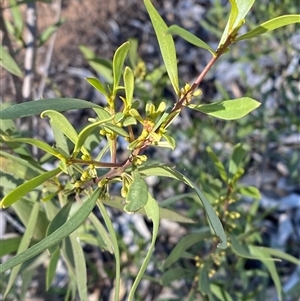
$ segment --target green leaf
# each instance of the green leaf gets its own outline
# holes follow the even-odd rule
[[[105,79],[108,83],[112,83],[113,78],[112,77],[112,65],[111,61],[98,57],[96,55],[92,50],[85,46],[81,45],[80,44],[79,48],[82,53],[90,66],[100,75],[105,78]]]
[[[233,301],[232,297],[230,295],[225,289],[218,285],[211,283],[210,285],[211,291],[219,300],[224,301]]]
[[[192,187],[193,187],[193,184],[184,176],[180,173],[173,168],[175,167],[168,166],[164,164],[148,164],[150,165],[145,165],[139,168],[140,173],[147,177],[155,175],[153,176],[167,177],[175,179],[180,181]]]
[[[18,77],[22,78],[23,75],[21,70],[13,58],[9,53],[4,47],[0,45],[0,65],[5,69],[12,74],[17,76]],[[1,114],[0,119],[3,119],[5,118],[1,118]],[[1,112],[3,111],[0,111],[0,114],[2,113]]]
[[[62,114],[56,111],[52,110],[46,110],[41,113],[41,118],[49,117],[50,119],[51,124],[53,124],[59,129],[75,144],[77,140],[78,136],[77,132],[76,131],[67,118]]]
[[[87,82],[92,85],[95,89],[102,93],[107,98],[109,97],[108,93],[106,91],[104,86],[100,81],[99,79],[95,78],[86,78]]]
[[[260,247],[254,246],[249,246],[250,253],[254,255],[252,256],[257,256],[262,258],[264,259],[260,259],[264,265],[265,265],[268,270],[275,285],[279,301],[283,300],[282,299],[282,289],[280,279],[274,261],[267,251]]]
[[[211,234],[210,229],[203,229],[200,231],[202,232],[189,234],[183,237],[176,245],[173,249],[172,251],[163,264],[162,267],[164,269],[168,267],[175,262],[182,256],[183,252],[195,244],[207,238],[211,237]]]
[[[238,193],[242,194],[243,196],[247,196],[256,199],[261,199],[261,195],[258,189],[259,188],[257,188],[253,186],[248,186],[244,187],[238,187],[236,191]]]
[[[157,11],[154,7],[150,0],[143,0],[149,15],[157,37],[158,42],[163,59],[169,78],[175,91],[176,95],[180,94],[179,84],[178,79],[177,62],[175,46],[172,35],[168,33],[168,27]]]
[[[167,141],[162,141],[160,142],[165,142],[168,148],[172,148],[170,149],[174,150],[176,146],[176,142],[175,139],[171,136],[165,133],[162,135],[166,140]]]
[[[30,194],[31,199],[24,197],[17,202],[15,202],[12,206],[13,210],[24,225],[27,228],[28,224],[31,212],[33,209],[34,204],[33,199],[38,199],[36,198],[41,196],[37,196],[37,192],[34,192]],[[45,236],[46,231],[49,224],[49,221],[44,211],[40,210],[39,212],[38,219],[36,225],[35,230],[33,234],[33,238],[36,242],[44,238]]]
[[[202,48],[209,51],[213,56],[216,56],[216,54],[214,50],[206,43],[202,40],[193,34],[177,25],[173,25],[169,27],[168,32],[169,33],[173,35],[177,35],[179,36],[188,42],[200,48]]]
[[[188,107],[190,108],[215,117],[226,120],[234,120],[243,117],[261,105],[259,102],[251,98],[247,97],[242,98],[222,101],[209,104],[199,104],[201,105],[189,104]]]
[[[7,142],[13,142],[26,143],[32,145],[33,145],[58,158],[62,159],[63,157],[60,152],[59,152],[43,141],[31,138],[11,138],[6,136],[2,136],[3,140]]]
[[[60,250],[58,247],[51,255],[49,263],[46,270],[46,290],[48,291],[51,285],[52,281],[53,280],[56,273],[56,269],[58,261],[60,257]]]
[[[296,23],[300,23],[300,17],[299,13],[294,15],[283,15],[267,21],[254,28],[254,29],[245,34],[244,34],[236,39],[235,41],[238,41],[253,38],[263,34],[274,30],[281,27]]]
[[[133,98],[134,86],[134,73],[131,68],[127,67],[126,66],[124,73],[123,78],[125,89],[126,101],[126,105],[128,109],[129,107],[130,109]]]
[[[23,23],[23,19],[21,11],[18,3],[14,0],[9,0],[10,4],[10,8],[13,19],[14,26],[15,30],[15,35],[17,39],[21,38],[22,36],[24,24]]]
[[[159,227],[159,222],[160,218],[159,213],[159,209],[158,205],[156,201],[151,195],[152,194],[148,193],[148,199],[147,203],[144,208],[145,208],[146,214],[148,218],[152,220],[153,224],[153,227],[151,243],[148,251],[141,267],[135,280],[129,293],[128,300],[129,301],[135,300],[134,299],[134,294],[147,268],[154,250],[156,238],[157,238]]]
[[[163,273],[161,282],[162,286],[166,287],[167,286],[172,282],[176,280],[180,280],[184,279],[186,280],[194,276],[194,272],[190,269],[185,268],[181,267],[175,267]]]
[[[211,147],[208,146],[206,149],[207,152],[209,156],[213,162],[218,171],[220,176],[225,183],[227,183],[227,179],[228,179],[227,173],[223,164],[218,158],[211,148]]]
[[[236,1],[237,0],[229,0],[230,4],[231,4],[231,8],[229,18],[229,22],[228,20],[229,24],[229,31],[232,31],[233,27],[233,25],[235,22],[238,16],[239,11],[238,8]]]
[[[34,177],[40,174],[45,171],[42,168],[36,167],[28,161],[5,152],[0,151],[0,161],[1,171],[8,174],[13,174],[14,178],[25,179],[29,179]]]
[[[39,115],[46,110],[52,110],[61,112],[63,111],[80,109],[89,108],[99,108],[100,106],[84,100],[73,98],[55,98],[51,99],[45,99],[30,101],[24,103],[18,104],[13,105],[4,109],[0,111],[0,119],[13,119],[35,115]]]
[[[40,203],[36,201],[33,207],[29,218],[28,225],[26,228],[25,232],[22,237],[22,239],[19,246],[17,254],[19,254],[24,251],[29,247],[34,231],[38,217],[39,211]],[[4,294],[4,298],[7,296],[11,288],[15,282],[17,276],[21,268],[21,265],[16,265],[12,270],[10,274],[7,286]]]
[[[178,213],[169,209],[163,208],[159,208],[160,213],[160,217],[171,221],[182,223],[196,223],[191,219],[181,215]],[[114,196],[113,198],[108,201],[104,201],[105,205],[107,205],[111,207],[116,208],[122,211],[124,211],[124,199],[121,197]],[[141,209],[136,212],[143,215],[146,215],[144,208],[141,208]]]
[[[116,234],[111,220],[101,200],[97,201],[97,205],[101,213],[107,228],[110,235],[113,247],[116,264],[115,288],[114,293],[114,301],[119,301],[120,287],[121,268],[120,265],[120,255],[119,246]]]
[[[57,30],[64,22],[64,19],[60,19],[60,20],[53,24],[47,27],[41,34],[38,38],[38,47],[40,47],[46,43],[49,39]]]
[[[124,208],[124,210],[128,213],[133,213],[145,206],[148,200],[148,188],[146,183],[144,179],[140,176],[139,172],[136,168],[132,173],[133,181],[130,185],[128,191],[126,198],[126,203],[127,203]]]
[[[70,234],[70,238],[74,259],[75,257],[75,272],[77,288],[78,294],[81,301],[88,301],[88,295],[87,288],[88,290],[87,281],[87,273],[85,259],[84,253],[79,239],[76,231]]]
[[[93,224],[98,235],[97,234],[96,238],[98,242],[98,245],[101,250],[103,250],[103,249],[108,251],[112,254],[114,253],[114,249],[111,238],[110,237],[105,228],[99,220],[94,213],[91,213],[90,217],[89,217],[92,223]]]
[[[113,86],[113,94],[115,95],[117,91],[121,77],[124,63],[126,57],[130,47],[130,43],[128,42],[126,42],[122,44],[116,51],[113,58],[113,79],[114,77]]]
[[[11,205],[16,202],[21,198],[34,189],[42,184],[49,179],[55,176],[61,171],[60,168],[57,168],[51,171],[47,172],[46,172],[30,180],[25,182],[9,193],[2,199],[0,203],[0,207],[5,208]]]
[[[132,125],[136,125],[137,123],[136,119],[134,117],[130,116],[130,117],[125,118],[123,122],[123,126],[126,127]]]
[[[218,48],[219,50],[230,34],[236,31],[240,28],[244,21],[245,17],[253,5],[255,1],[256,0],[231,0],[230,2],[232,6],[231,5],[231,10],[229,18],[222,36],[219,44]]]
[[[225,232],[221,223],[212,206],[201,191],[186,177],[179,172],[174,169],[170,167],[165,165],[154,164],[152,165],[146,165],[139,169],[140,173],[148,176],[154,175],[159,176],[170,177],[178,180],[194,188],[197,195],[206,212],[208,220],[211,226],[215,233],[220,239],[222,241],[218,245],[219,248],[227,248],[227,241]]]
[[[262,251],[267,253],[272,256],[283,259],[292,263],[296,265],[300,265],[300,260],[297,258],[291,255],[279,250],[271,248],[263,247],[259,247],[259,250],[263,250]]]
[[[243,161],[247,153],[248,152],[244,149],[242,144],[240,143],[238,143],[234,148],[234,150],[229,163],[229,175],[232,180],[238,172],[238,170],[242,167],[243,163]]]
[[[45,250],[50,247],[56,244],[76,230],[88,216],[93,209],[99,196],[100,188],[97,188],[92,194],[84,203],[76,213],[62,226],[50,235],[45,238],[25,251],[6,261],[0,265],[0,270],[2,273],[11,268],[37,255]]]
[[[49,225],[46,234],[46,236],[49,236],[51,234],[64,224],[67,220],[72,206],[72,202],[67,202],[58,212],[52,220]],[[49,253],[52,254],[58,247],[57,245],[50,248],[49,249]]]
[[[233,252],[239,256],[245,258],[257,260],[261,260],[261,261],[266,259],[269,257],[270,260],[274,261],[278,261],[278,260],[270,258],[270,256],[262,257],[264,256],[254,256],[252,252],[251,253],[251,248],[250,244],[249,246],[242,244],[232,235],[230,235],[231,243],[231,247]]]
[[[129,135],[123,128],[112,123],[107,122],[103,127],[110,129],[111,131],[121,136],[125,137],[129,137]]]
[[[215,234],[219,237],[220,241],[220,242],[217,247],[222,249],[226,249],[227,247],[227,239],[221,222],[213,208],[209,201],[206,198],[202,192],[193,184],[193,187],[199,198],[205,210],[207,217],[208,220]]]
[[[110,118],[103,120],[98,121],[91,124],[87,126],[79,133],[78,138],[75,145],[73,153],[73,156],[76,156],[79,152],[85,141],[88,137],[96,128],[105,123],[112,120],[113,118],[113,116],[110,117]]]
[[[102,107],[97,107],[99,108],[94,108],[95,113],[96,113],[100,120],[107,119],[111,117],[111,114],[108,112]]]
[[[0,246],[1,244],[0,253],[0,257],[4,256],[5,255],[15,253],[17,250],[21,241],[21,237],[17,236],[17,237],[6,238],[4,239],[0,239]]]

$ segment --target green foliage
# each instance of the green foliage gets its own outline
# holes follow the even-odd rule
[[[298,265],[300,263],[292,256],[272,249],[257,247],[262,238],[256,224],[257,201],[253,203],[249,215],[240,206],[241,197],[246,196],[257,200],[261,197],[257,188],[240,186],[239,181],[244,173],[247,151],[241,143],[236,145],[227,166],[214,152],[212,147],[207,147],[207,152],[218,174],[217,178],[206,177],[199,179],[202,185],[195,184],[190,178],[162,162],[158,163],[148,162],[148,156],[142,153],[149,147],[175,149],[177,138],[170,126],[185,107],[223,120],[235,120],[245,116],[258,107],[261,103],[249,97],[225,100],[209,104],[193,103],[201,93],[198,88],[207,73],[218,60],[236,42],[253,38],[277,28],[299,22],[299,15],[281,16],[263,23],[240,37],[238,33],[255,1],[230,1],[231,9],[216,51],[197,37],[176,25],[168,27],[150,1],[143,0],[156,34],[164,65],[148,74],[145,65],[136,54],[136,42],[125,42],[116,51],[111,62],[97,57],[88,47],[80,46],[80,50],[92,68],[103,76],[104,82],[96,78],[87,78],[88,82],[97,90],[104,95],[107,102],[103,107],[80,99],[66,98],[45,99],[12,105],[0,111],[0,118],[3,123],[0,143],[10,151],[0,153],[3,170],[0,175],[3,182],[3,197],[0,203],[1,208],[12,206],[16,213],[26,226],[26,231],[21,238],[3,241],[2,255],[17,251],[15,255],[0,265],[0,274],[12,268],[5,290],[4,297],[9,295],[18,274],[29,259],[36,260],[38,255],[48,250],[50,259],[46,274],[46,286],[50,289],[59,258],[63,258],[68,268],[70,282],[68,289],[74,300],[76,290],[81,300],[88,300],[86,261],[80,240],[94,245],[115,255],[115,278],[114,301],[119,300],[121,273],[120,243],[107,210],[107,206],[132,214],[139,213],[146,215],[153,223],[152,237],[150,243],[128,295],[128,300],[135,300],[137,288],[143,277],[153,253],[161,218],[193,225],[194,231],[180,240],[161,266],[163,275],[159,283],[165,285],[184,276],[194,281],[189,298],[198,293],[214,301],[214,296],[220,300],[250,300],[252,292],[239,283],[235,286],[230,286],[242,270],[247,258],[261,261],[275,284],[278,296],[281,301],[281,285],[274,261],[279,257]],[[207,219],[206,223],[199,222],[162,206],[149,191],[145,178],[151,176],[175,179],[189,188],[191,192],[181,195],[192,201],[192,207],[203,212]],[[207,50],[213,57],[193,84],[179,85],[176,52],[172,34],[176,34],[196,46]],[[49,119],[55,140],[54,146],[34,138],[23,137],[15,128],[12,120],[39,114]],[[86,108],[93,109],[98,117],[89,119],[89,123],[77,131],[61,112]],[[14,23],[11,29],[16,40],[20,39],[24,27],[17,1],[10,0]],[[1,46],[1,65],[12,74],[22,77],[22,72],[11,54]],[[175,98],[170,107],[162,97],[161,90],[148,91],[146,87],[148,82],[155,86],[165,87],[170,82],[175,92]],[[122,163],[117,160],[117,141],[121,138],[128,142],[128,156]],[[43,159],[32,158],[25,145],[32,145],[45,153]],[[40,46],[49,38],[61,23],[59,22],[46,30],[39,39]],[[105,141],[106,146],[96,154],[90,142],[92,138]],[[121,184],[121,196],[110,195],[111,187],[116,183]],[[44,162],[58,162],[57,168],[47,171],[42,168]],[[195,263],[184,268],[176,266],[178,261],[186,259]],[[224,271],[236,275],[227,283],[222,280]],[[92,211],[97,206],[103,218],[104,224],[98,220]],[[244,289],[248,295],[241,299],[235,287]],[[93,235],[86,229],[81,229],[89,218]],[[243,273],[245,283],[249,283],[253,275]],[[101,161],[107,151],[110,155],[111,162]],[[205,246],[205,254],[197,248],[200,244]],[[178,200],[173,198],[164,204],[170,204]],[[254,276],[261,277],[255,270]],[[233,264],[227,261],[233,258]]]

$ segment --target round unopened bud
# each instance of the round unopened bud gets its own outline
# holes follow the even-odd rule
[[[82,160],[86,161],[90,159],[89,155],[85,154],[84,153],[81,157]]]
[[[82,181],[76,181],[74,184],[75,188],[80,188],[82,184]]]
[[[105,129],[102,129],[98,132],[102,135],[105,136],[106,134],[106,133]]]
[[[140,155],[139,158],[142,162],[146,162],[148,158],[147,157],[146,155]]]

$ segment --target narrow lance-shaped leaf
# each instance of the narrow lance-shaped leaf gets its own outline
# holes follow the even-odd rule
[[[103,94],[107,98],[109,97],[107,92],[106,91],[104,86],[100,81],[99,79],[95,78],[86,78],[87,82],[91,85],[97,90]]]
[[[238,16],[239,10],[237,5],[236,0],[229,0],[229,1],[231,5],[231,7],[229,19],[229,31],[231,31],[233,27],[233,25],[235,22]]]
[[[108,122],[107,122],[104,127],[109,129],[116,134],[124,137],[129,137],[129,134],[121,127],[112,123]]]
[[[209,104],[199,104],[201,105],[189,104],[188,107],[190,108],[215,117],[226,120],[234,120],[243,117],[261,105],[259,102],[251,98],[247,97],[242,98],[222,101]]]
[[[52,220],[49,225],[47,229],[46,236],[48,236],[64,224],[67,220],[72,206],[72,202],[67,202],[58,212]],[[49,250],[50,254],[51,254],[56,250],[58,246],[52,246]]]
[[[91,124],[86,127],[80,132],[74,148],[73,155],[76,156],[80,150],[88,136],[98,127],[103,124],[113,119],[113,116],[109,117],[111,118],[105,120],[101,120],[97,122]]]
[[[196,187],[198,186],[193,185],[193,187],[203,205],[204,208],[210,225],[215,233],[219,238],[220,242],[217,247],[222,249],[226,249],[227,245],[227,240],[226,235],[221,222],[213,208],[209,201],[208,201],[203,193]]]
[[[218,46],[218,49],[220,49],[225,42],[228,36],[232,31],[233,29],[233,25],[237,17],[238,13],[238,9],[235,0],[231,0],[229,1],[231,5],[231,6],[229,15],[227,23],[224,30]]]
[[[22,35],[24,23],[23,24],[23,19],[21,11],[19,5],[20,4],[15,1],[17,0],[9,0],[10,4],[10,9],[13,19],[14,26],[15,32],[14,36],[18,38],[19,39]]]
[[[0,119],[13,119],[35,115],[39,115],[46,110],[54,110],[59,112],[78,109],[91,108],[99,108],[100,106],[84,100],[73,98],[54,98],[52,99],[45,99],[30,101],[24,103],[18,104],[13,105],[2,110],[0,110]]]
[[[38,38],[38,47],[40,47],[46,43],[49,39],[57,30],[64,22],[64,19],[60,19],[60,20],[53,24],[47,27],[41,34]]]
[[[34,204],[32,209],[30,215],[28,222],[28,227],[27,225],[26,230],[22,237],[22,239],[19,246],[17,254],[19,254],[24,251],[29,247],[34,231],[38,217],[39,210],[40,204],[36,201]],[[4,298],[6,297],[15,281],[18,274],[21,268],[21,264],[13,268],[10,274],[8,283],[4,294]]]
[[[168,267],[182,256],[182,253],[195,244],[211,236],[212,236],[211,232],[209,228],[207,228],[207,229],[203,231],[203,230],[199,233],[192,233],[185,236],[179,241],[165,261],[162,267],[164,269]]]
[[[207,50],[214,56],[216,56],[216,54],[214,50],[206,43],[202,40],[193,34],[177,25],[173,25],[169,27],[168,32],[169,33],[173,35],[177,35],[179,36],[188,42],[200,48]]]
[[[75,144],[78,137],[78,135],[76,131],[67,118],[62,114],[56,111],[52,110],[47,110],[41,113],[41,118],[45,118],[46,116],[50,118],[50,122],[52,123],[59,129]]]
[[[58,261],[60,257],[60,250],[58,247],[55,252],[52,254],[48,265],[46,269],[46,290],[49,290],[50,287],[53,279],[54,279],[56,273],[56,269]]]
[[[222,287],[218,285],[212,283],[210,284],[211,292],[220,300],[229,301],[233,301],[233,300],[229,293]]]
[[[225,40],[227,39],[228,35],[235,31],[236,31],[240,28],[244,21],[245,17],[253,5],[255,1],[256,0],[234,0],[230,1],[232,5],[230,14],[229,19],[226,26],[219,44],[218,49],[220,48],[222,44],[224,44]],[[237,11],[237,16],[236,13],[236,9]]]
[[[0,208],[5,208],[11,205],[17,201],[28,193],[33,190],[37,187],[42,184],[46,181],[55,176],[61,171],[60,168],[57,168],[53,170],[40,175],[30,180],[25,182],[9,193],[4,197],[0,203]]]
[[[23,237],[18,236],[16,237],[7,238],[3,239],[0,239],[0,246],[1,244],[0,253],[0,257],[4,256],[8,254],[14,253],[17,251],[22,238]]]
[[[125,97],[126,103],[126,105],[128,109],[131,107],[132,99],[133,99],[134,85],[134,74],[131,68],[127,67],[126,66],[124,73],[124,79],[123,77],[124,82],[126,98]]]
[[[0,45],[0,65],[5,69],[12,74],[17,76],[21,78],[23,75],[21,70],[13,58],[9,53],[4,47]],[[0,114],[0,118],[1,120],[1,116]],[[4,119],[3,117],[2,119]]]
[[[255,246],[249,246],[250,252],[255,256],[260,256],[264,258],[265,259],[260,259],[266,267],[268,270],[274,283],[276,288],[277,294],[279,301],[283,300],[282,299],[282,288],[279,276],[274,261],[270,255],[267,251],[259,247]]]
[[[113,76],[114,80],[113,85],[113,93],[115,96],[120,80],[124,63],[126,57],[130,47],[130,43],[128,42],[126,42],[123,44],[117,49],[113,58]]]
[[[0,265],[0,271],[3,272],[39,254],[48,248],[56,244],[69,235],[81,225],[82,223],[88,216],[93,209],[95,205],[100,193],[100,189],[98,187],[92,194],[84,203],[76,213],[62,226],[50,235],[45,238],[25,251],[6,261]]]
[[[178,79],[177,62],[175,45],[171,34],[168,33],[168,27],[164,21],[154,7],[150,0],[144,0],[144,3],[149,15],[157,37],[160,49],[166,69],[171,82],[174,89],[178,96],[180,92]]]
[[[63,159],[63,157],[60,152],[59,152],[54,148],[53,148],[49,145],[43,141],[31,138],[11,138],[6,136],[2,136],[3,140],[9,142],[13,142],[26,143],[32,145],[33,145],[46,152],[58,158]]]
[[[128,301],[130,301],[134,300],[134,294],[136,290],[138,285],[142,279],[143,276],[150,261],[155,246],[155,242],[158,234],[160,217],[159,213],[159,209],[158,205],[156,201],[151,195],[152,194],[148,193],[148,199],[147,203],[144,208],[145,208],[146,214],[148,218],[152,220],[153,224],[153,226],[152,237],[150,246],[143,263],[133,284],[131,289],[129,293]]]
[[[234,235],[230,235],[231,243],[231,248],[234,253],[241,257],[251,259],[260,260],[264,260],[279,261],[276,259],[274,259],[269,256],[254,255],[252,251],[251,250],[251,246],[248,246],[240,243]]]
[[[296,15],[283,15],[267,21],[254,28],[254,29],[245,34],[244,34],[236,39],[235,41],[238,41],[253,38],[263,34],[274,30],[281,27],[296,23],[300,23],[300,15],[294,14]]]
[[[228,179],[227,173],[223,164],[218,158],[211,148],[211,147],[208,146],[206,149],[207,152],[217,169],[219,173],[220,176],[225,183],[227,182],[227,177]]]
[[[182,223],[196,223],[191,219],[186,217],[174,211],[164,208],[159,208],[160,213],[160,217],[172,221]],[[124,209],[124,200],[122,197],[118,197],[114,196],[114,198],[107,201],[104,201],[104,204],[111,207],[116,208],[123,211]],[[145,215],[146,214],[144,208],[141,208],[141,209],[136,212],[143,215]]]
[[[58,129],[68,138],[74,143],[75,145],[78,139],[78,135],[75,129],[64,115],[56,111],[51,110],[47,110],[43,112],[42,111],[41,117],[44,118],[47,116],[50,118],[50,122]],[[85,147],[82,147],[81,150],[84,154],[89,154],[89,153]]]
[[[109,233],[111,238],[116,264],[116,269],[115,267],[116,272],[115,283],[114,297],[114,301],[119,301],[120,283],[121,272],[120,261],[120,254],[118,242],[115,230],[114,229],[112,222],[102,202],[102,200],[98,200],[97,205],[101,213]]]
[[[96,56],[96,54],[89,48],[85,46],[81,45],[80,44],[79,49],[82,53],[90,66],[105,79],[105,81],[109,83],[109,84],[112,83],[113,79],[112,74],[112,65],[111,61]]]
[[[253,5],[255,1],[256,0],[234,0],[232,1],[236,2],[237,7],[238,11],[238,14],[233,25],[233,28],[236,28],[240,23],[246,16],[249,11]]]
[[[201,191],[197,188],[193,182],[179,172],[172,168],[171,167],[157,164],[146,166],[139,169],[140,173],[147,176],[154,175],[159,176],[170,177],[178,180],[186,184],[195,189],[195,191],[199,198],[201,203],[206,211],[207,217],[214,232],[219,237],[221,241],[218,246],[220,248],[226,248],[227,244],[226,234],[225,233],[222,225],[212,206]]]
[[[235,176],[242,164],[245,157],[247,153],[246,151],[240,143],[235,146],[235,147],[231,158],[229,164],[229,173],[231,180]]]
[[[88,301],[88,295],[87,288],[88,290],[87,281],[87,274],[85,258],[83,250],[80,241],[76,232],[76,231],[70,234],[70,239],[74,258],[76,258],[75,261],[75,272],[77,288],[78,294],[81,301]]]

